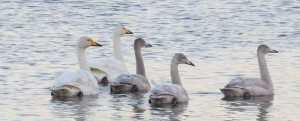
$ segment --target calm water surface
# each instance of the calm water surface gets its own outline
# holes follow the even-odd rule
[[[300,104],[300,47],[300,0],[279,0],[249,1],[243,0],[233,1],[229,0],[199,1],[195,0],[185,1],[126,1],[116,0],[107,2],[76,0],[2,0],[0,4],[0,59],[0,120],[117,120],[189,120],[241,120],[245,121],[262,120],[299,120]],[[174,53],[179,52],[185,53],[196,66],[180,65],[180,73],[184,86],[189,94],[190,100],[188,104],[184,104],[173,107],[151,107],[148,103],[148,94],[125,94],[115,95],[109,94],[109,88],[101,85],[100,94],[96,97],[91,97],[64,99],[51,99],[49,88],[53,82],[55,74],[64,71],[74,71],[78,69],[75,49],[77,40],[81,36],[89,36],[105,46],[100,48],[92,47],[86,50],[88,58],[103,58],[112,56],[112,31],[116,23],[122,23],[135,34],[122,37],[123,54],[130,72],[135,73],[135,65],[133,49],[133,40],[140,36],[155,46],[143,49],[144,58],[147,74],[150,79],[170,84],[169,64]],[[259,77],[259,73],[256,55],[256,49],[258,45],[264,43],[279,51],[279,54],[268,54],[266,57],[275,88],[275,95],[271,97],[252,98],[247,100],[237,98],[233,99],[224,99],[219,90],[231,79],[237,76],[248,77]]]

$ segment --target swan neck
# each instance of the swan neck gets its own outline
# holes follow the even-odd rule
[[[119,60],[123,62],[124,62],[122,52],[120,45],[120,37],[122,37],[114,33],[113,36],[113,43],[114,57]]]
[[[261,79],[266,82],[273,88],[273,84],[268,70],[267,64],[265,58],[265,56],[262,51],[258,50],[257,53],[259,66]]]
[[[171,76],[172,84],[175,84],[182,85],[178,70],[178,64],[174,62],[176,61],[172,60],[171,65],[171,69],[170,67],[171,71],[170,69]]]
[[[146,77],[145,69],[143,60],[141,52],[141,48],[138,48],[137,45],[134,45],[135,56],[136,62],[136,73],[142,75]]]
[[[79,64],[80,70],[84,70],[90,72],[91,72],[89,67],[87,63],[87,61],[85,55],[85,49],[83,48],[78,47],[77,50],[77,55]]]

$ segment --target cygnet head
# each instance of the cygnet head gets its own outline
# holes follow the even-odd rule
[[[259,45],[257,51],[261,51],[263,54],[272,53],[277,53],[279,52],[271,48],[266,45],[262,44],[263,45]]]
[[[184,54],[180,53],[175,53],[174,57],[173,58],[172,62],[175,62],[177,64],[187,64],[192,66],[196,66],[188,59],[187,58]]]
[[[78,45],[76,45],[80,48],[83,48],[84,49],[91,46],[103,46],[97,43],[93,40],[91,38],[87,37],[83,36],[85,37],[80,37],[78,41]]]
[[[127,34],[134,34],[126,28],[124,27],[120,24],[118,24],[114,29],[114,34],[120,36]]]
[[[152,45],[147,42],[143,39],[141,38],[139,38],[135,40],[134,43],[134,48],[139,49],[141,49],[143,47],[152,47]]]

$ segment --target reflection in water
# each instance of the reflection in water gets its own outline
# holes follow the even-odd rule
[[[226,112],[228,115],[229,116],[238,112],[241,112],[248,111],[246,110],[250,108],[248,107],[257,107],[258,109],[257,120],[262,121],[267,121],[268,115],[268,110],[273,103],[272,102],[274,98],[274,95],[270,95],[272,96],[253,97],[248,98],[240,97],[226,97],[222,98],[222,100],[227,101],[226,105],[225,109],[226,108],[228,112]]]
[[[164,116],[168,116],[168,119],[173,121],[177,121],[181,120],[181,113],[182,115],[187,108],[188,107],[188,103],[179,103],[175,105],[169,104],[168,104],[161,106],[155,106],[151,105],[151,114],[154,115],[159,115],[163,117]]]
[[[72,120],[73,118],[77,121],[82,121],[86,120],[89,116],[89,115],[93,115],[93,112],[89,109],[95,105],[94,102],[99,98],[95,97],[74,97],[72,98],[52,98],[52,102],[56,104],[54,105],[52,111],[55,115],[60,116],[64,118],[69,118],[69,116]],[[67,110],[65,109],[68,108]],[[70,112],[65,112],[68,111]]]
[[[0,9],[1,14],[0,19],[0,100],[1,109],[0,120],[105,120],[158,120],[201,120],[205,121],[236,120],[247,121],[256,119],[263,120],[300,120],[300,109],[295,107],[300,107],[299,95],[300,61],[300,44],[299,40],[300,36],[299,10],[300,2],[296,0],[283,0],[276,2],[269,0],[254,1],[248,0],[235,1],[231,0],[215,0],[211,1],[191,0],[183,1],[166,0],[160,1],[154,0],[132,1],[112,0],[108,1],[92,0],[1,0]],[[149,106],[148,101],[149,93],[144,94],[140,97],[132,95],[119,96],[111,95],[109,86],[100,86],[98,98],[67,99],[63,100],[51,99],[49,88],[45,89],[53,84],[53,78],[55,73],[65,70],[78,70],[77,58],[74,52],[75,44],[78,36],[90,36],[106,46],[102,48],[92,48],[87,50],[87,58],[109,58],[113,56],[112,31],[116,23],[123,24],[133,31],[135,35],[123,37],[121,44],[124,60],[130,72],[136,72],[132,40],[139,37],[146,39],[156,46],[151,49],[145,49],[144,54],[147,77],[156,80],[163,80],[168,83],[170,82],[169,63],[173,53],[182,52],[192,57],[192,61],[198,66],[192,69],[186,66],[180,67],[182,79],[190,97],[189,105],[182,108],[171,107],[161,108]],[[269,64],[276,91],[276,99],[270,101],[244,100],[220,100],[222,95],[218,88],[223,86],[233,77],[246,75],[254,78],[258,73],[255,50],[258,44],[268,44],[280,49],[281,55],[268,56]]]
[[[127,120],[131,120],[130,118],[142,120],[146,119],[145,118],[144,113],[147,109],[146,105],[147,103],[147,97],[148,93],[137,92],[135,93],[125,93],[125,92],[121,94],[112,94],[111,93],[112,97],[109,102],[110,102],[110,107],[114,110],[116,110],[113,115],[116,117],[116,120],[120,119],[124,119],[123,120],[127,117],[131,117]],[[133,115],[132,114],[128,109],[132,109]]]

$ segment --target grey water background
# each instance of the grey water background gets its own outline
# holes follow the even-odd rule
[[[115,0],[109,1],[79,0],[1,0],[0,9],[0,120],[106,120],[198,120],[241,120],[245,121],[264,120],[280,121],[285,120],[299,120],[300,92],[300,4],[300,0],[262,0],[254,1],[240,0],[236,1],[226,0],[201,1],[193,0],[186,1],[156,0],[127,1]],[[133,39],[140,37],[153,44],[153,48],[142,48],[147,75],[150,79],[159,82],[170,83],[169,64],[174,53],[182,52],[197,66],[180,65],[179,69],[182,81],[190,97],[189,103],[172,107],[153,107],[148,104],[148,94],[111,95],[107,86],[101,86],[99,96],[92,98],[74,98],[62,100],[52,99],[49,88],[52,84],[56,74],[63,71],[75,71],[79,69],[75,50],[77,39],[81,36],[88,36],[105,46],[101,47],[91,47],[87,49],[87,58],[103,58],[112,57],[112,30],[117,23],[121,23],[135,34],[127,35],[121,38],[122,47],[125,61],[131,73],[135,73],[135,65],[133,49]],[[231,79],[238,76],[245,77],[259,77],[259,73],[256,55],[256,49],[259,44],[266,44],[280,52],[276,54],[268,54],[266,58],[275,88],[275,95],[270,97],[253,98],[246,100],[238,98],[225,100],[219,90]]]

